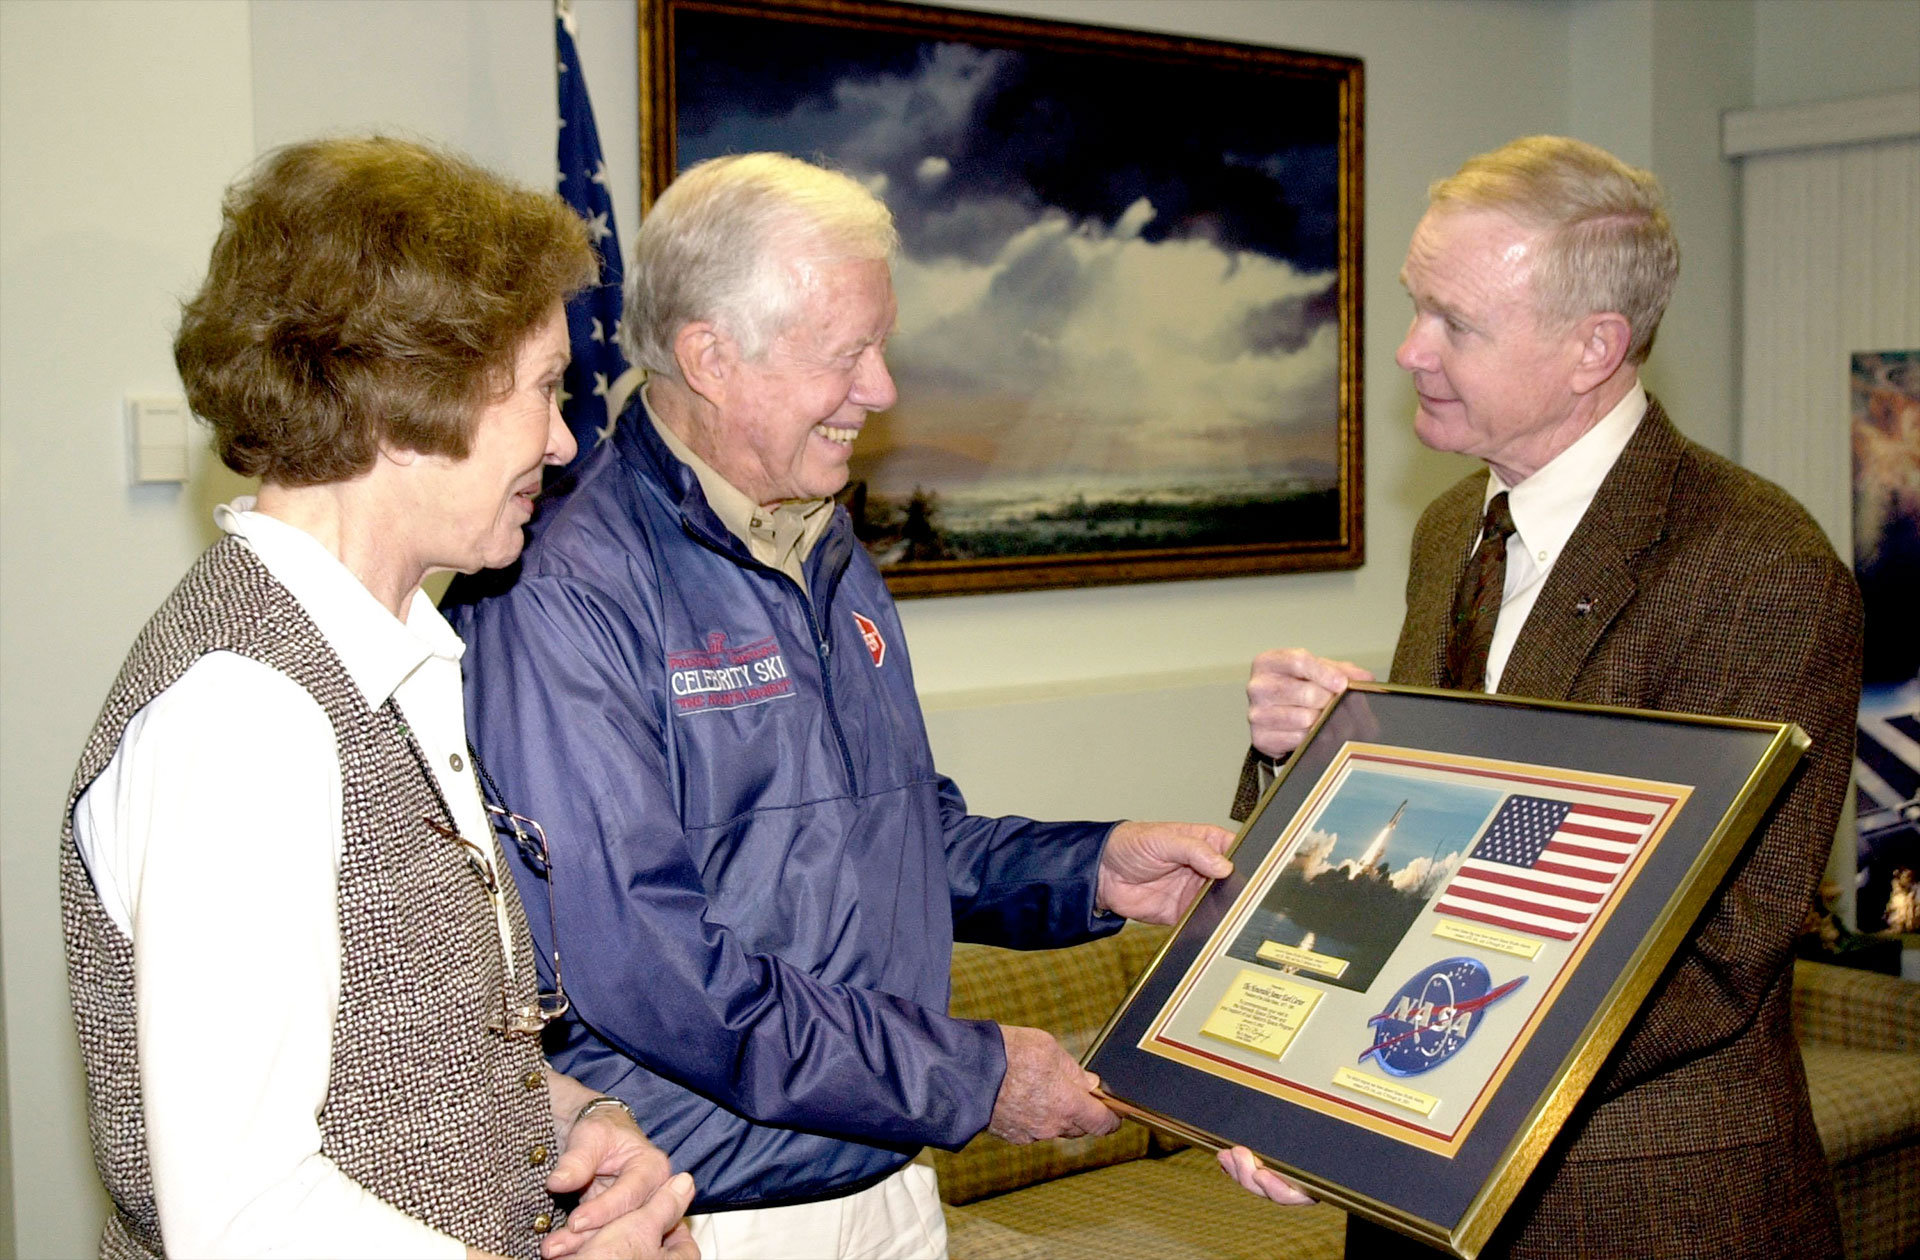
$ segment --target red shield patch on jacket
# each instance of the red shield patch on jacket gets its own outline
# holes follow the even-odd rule
[[[886,645],[876,625],[872,620],[858,612],[849,610],[859,629],[866,647],[876,667],[882,666],[886,652]]]

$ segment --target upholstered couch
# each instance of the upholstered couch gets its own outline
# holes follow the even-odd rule
[[[1796,965],[1794,1015],[1807,1074],[1814,1118],[1833,1170],[1848,1260],[1920,1256],[1920,983],[1856,969],[1803,960]]]
[[[1130,1122],[1108,1137],[1014,1147],[984,1134],[958,1153],[929,1152],[946,1200],[952,1260],[1113,1260],[1124,1257],[1184,1260],[1334,1260],[1342,1253],[1346,1217],[1332,1206],[1285,1210],[1243,1193],[1219,1171],[1211,1152],[1174,1145]],[[1817,1123],[1835,1170],[1849,1260],[1920,1253],[1920,984],[1816,963],[1800,963],[1796,972],[1795,1005]],[[954,1014],[1048,1028],[1076,1055],[1084,1051],[1164,938],[1161,930],[1132,927],[1114,937],[1075,949],[1024,953],[962,945],[954,956]]]

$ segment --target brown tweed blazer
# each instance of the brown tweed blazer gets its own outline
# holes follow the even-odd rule
[[[1813,738],[1812,748],[1759,834],[1502,1227],[1493,1250],[1526,1256],[1825,1257],[1840,1254],[1828,1168],[1811,1124],[1804,1078],[1789,1022],[1791,944],[1825,863],[1848,784],[1860,680],[1861,607],[1853,577],[1807,513],[1782,490],[1683,438],[1655,400],[1548,576],[1502,675],[1501,693],[1669,711],[1795,721]],[[1405,618],[1390,677],[1401,684],[1440,685],[1454,593],[1480,520],[1486,472],[1453,485],[1426,509],[1413,539]]]

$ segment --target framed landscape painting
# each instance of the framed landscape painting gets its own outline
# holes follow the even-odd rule
[[[915,5],[844,0],[640,0],[643,209],[687,165],[727,153],[779,150],[842,169],[888,202],[902,237],[892,274],[900,313],[887,353],[901,399],[862,430],[843,502],[896,595],[926,595],[1357,567],[1363,561],[1360,334],[1362,66],[1358,59]]]

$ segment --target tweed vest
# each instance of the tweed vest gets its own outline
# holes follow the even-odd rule
[[[417,745],[392,700],[374,710],[301,606],[241,541],[227,537],[202,556],[138,636],[87,743],[71,789],[62,831],[62,911],[72,1002],[87,1075],[95,1162],[115,1206],[100,1243],[103,1257],[165,1254],[148,1160],[137,1055],[133,944],[102,908],[73,840],[72,807],[111,759],[131,718],[210,651],[230,651],[269,665],[308,691],[335,730],[341,771],[343,844],[337,898],[342,970],[326,1097],[319,1116],[322,1153],[374,1196],[471,1246],[511,1256],[533,1256],[555,1210],[543,1186],[558,1152],[538,1042],[505,1039],[487,1026],[506,1003],[532,999],[535,969],[525,918],[510,879],[503,879],[515,957],[513,992],[505,993],[499,931],[488,895],[458,846],[432,830],[428,817],[448,822]],[[204,981],[210,1000],[205,1053],[221,1053],[216,1010],[245,1019],[245,995],[221,994],[220,960],[211,958]],[[273,820],[262,818],[258,842],[275,843]]]

